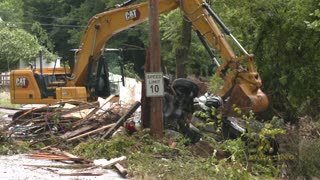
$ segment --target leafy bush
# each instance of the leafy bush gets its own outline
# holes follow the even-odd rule
[[[26,142],[18,141],[14,141],[11,139],[10,139],[0,131],[0,154],[3,155],[9,155],[22,153],[26,153],[31,151],[30,148],[30,143]]]
[[[317,139],[313,140],[302,140],[300,143],[299,148],[300,146],[298,158],[295,162],[296,166],[292,171],[292,177],[300,177],[302,176],[308,179],[310,179],[313,177],[320,177],[320,163],[319,165],[320,159],[320,139]]]

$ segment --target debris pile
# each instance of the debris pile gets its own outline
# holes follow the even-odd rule
[[[85,177],[91,176],[95,176],[95,177],[110,173],[105,169],[110,169],[114,167],[122,177],[126,177],[127,173],[127,169],[121,164],[126,160],[126,156],[124,156],[107,160],[108,159],[99,159],[92,161],[82,158],[81,158],[69,153],[56,148],[51,148],[45,152],[40,152],[33,154],[26,155],[30,158],[38,160],[47,160],[56,161],[62,163],[58,165],[38,165],[32,164],[26,165],[29,166],[36,167],[45,168],[50,171],[61,176],[87,176]]]
[[[42,141],[46,141],[47,138],[55,136],[68,142],[93,135],[103,137],[107,137],[112,134],[112,132],[118,129],[135,111],[140,105],[138,101],[134,105],[135,108],[130,110],[127,105],[122,105],[117,102],[113,102],[112,100],[115,96],[111,96],[106,99],[101,98],[96,102],[92,103],[82,102],[63,102],[53,105],[49,105],[33,109],[20,111],[14,115],[12,122],[7,128],[7,132],[11,138],[23,140]]]
[[[113,159],[101,159],[93,161],[83,159],[61,150],[60,142],[75,143],[82,142],[86,138],[101,138],[106,139],[113,135],[123,125],[128,133],[134,128],[131,118],[140,106],[138,101],[133,104],[120,104],[115,96],[111,96],[106,99],[99,98],[98,101],[92,103],[73,101],[62,102],[52,105],[47,105],[40,107],[19,111],[13,115],[12,121],[4,130],[4,134],[12,139],[26,141],[36,145],[42,143],[45,147],[37,148],[39,152],[27,156],[32,159],[57,161],[67,164],[69,170],[64,170],[67,166],[51,167],[47,167],[60,176],[102,176],[107,174],[106,169],[115,168],[122,177],[127,177],[127,169],[120,163],[126,160],[125,156]],[[76,166],[81,166],[80,169],[75,170]],[[45,164],[38,167],[44,168]]]

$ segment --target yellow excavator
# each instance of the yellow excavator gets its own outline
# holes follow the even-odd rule
[[[137,4],[132,3],[134,0],[129,0],[108,11],[98,14],[91,18],[83,35],[79,48],[75,53],[75,65],[73,69],[65,68],[44,68],[15,70],[11,71],[10,76],[11,102],[15,104],[48,104],[66,100],[93,101],[99,96],[109,96],[108,66],[107,61],[103,56],[105,49],[105,45],[112,36],[122,31],[146,21],[148,17],[148,2]],[[268,97],[260,90],[262,83],[259,75],[256,71],[253,56],[246,51],[205,0],[159,0],[159,14],[166,13],[175,9],[179,8],[185,18],[192,23],[193,29],[197,34],[218,67],[216,72],[224,81],[224,85],[216,94],[224,98],[229,106],[235,104],[244,111],[251,110],[258,112],[265,110],[268,105]],[[229,35],[241,51],[243,55],[236,55],[224,36]],[[214,56],[213,51],[221,56],[222,61],[221,66]]]

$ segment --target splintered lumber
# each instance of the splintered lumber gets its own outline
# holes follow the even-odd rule
[[[104,173],[87,172],[72,172],[68,173],[59,173],[60,176],[102,176]]]
[[[54,168],[69,169],[77,169],[88,168],[92,167],[92,164],[78,164],[64,165],[66,164],[62,165],[47,165],[41,164],[37,165],[33,164],[23,164],[23,166],[26,166],[40,168]]]
[[[102,131],[115,125],[117,123],[114,123],[107,125],[94,130],[83,134],[77,136],[69,139],[68,138],[67,142],[71,142],[70,141],[78,139],[82,137],[87,136],[91,134],[92,134]]]
[[[60,150],[61,149],[55,148],[51,148],[54,152],[61,153],[66,156],[73,158],[80,158],[68,152]]]
[[[116,124],[107,131],[106,134],[104,134],[102,138],[109,138],[115,130],[116,130],[123,124],[125,120],[129,118],[138,108],[141,104],[139,101],[136,101],[131,107],[126,114],[123,115],[116,123]]]
[[[86,121],[91,118],[95,113],[96,115],[96,112],[100,110],[100,108],[96,108],[93,110],[89,113],[88,113],[86,117],[81,120],[76,122],[77,123],[74,123],[73,127],[75,127],[79,125],[85,121]],[[110,96],[106,99],[104,104],[102,105],[99,106],[102,107],[104,106],[109,102],[116,96],[114,95],[112,95]],[[107,112],[106,110],[105,112]]]
[[[103,107],[112,100],[115,96],[116,95],[111,95],[105,100],[104,104],[100,105],[100,107]],[[91,118],[91,116],[95,114],[100,108],[97,108],[90,113],[88,115],[85,119],[86,120],[90,118]]]
[[[79,111],[87,109],[94,108],[99,106],[98,102],[91,103],[87,103],[83,102],[83,103],[77,106],[71,108],[67,108],[57,107],[57,105],[51,106],[45,106],[28,110],[23,110],[20,112],[15,113],[19,116],[14,117],[13,120],[18,120],[30,114],[39,113],[45,113],[45,114],[48,118],[54,116],[58,113],[62,116],[65,115]]]
[[[75,106],[76,105],[64,103],[64,107],[58,104],[51,106],[46,106],[38,108],[31,109],[26,111],[25,110],[17,112],[15,117],[16,117],[6,130],[12,127],[9,133],[14,133],[15,135],[22,134],[26,135],[30,134],[34,134],[43,135],[43,133],[48,132],[52,134],[56,134],[60,132],[67,132],[71,130],[70,124],[72,124],[82,118],[80,116],[76,117],[75,113],[84,117],[89,113],[89,111],[95,108],[99,108],[99,102],[89,103],[84,102]],[[97,128],[99,123],[99,122],[95,123],[90,124],[96,124],[96,126],[92,126],[92,128]],[[16,138],[21,138],[21,136],[13,136]],[[77,133],[72,136],[78,135]],[[66,139],[71,137],[67,136]],[[87,131],[91,129],[86,129]],[[86,132],[83,131],[79,133]]]
[[[35,159],[39,159],[54,160],[63,161],[61,162],[66,161],[72,161],[80,163],[91,163],[91,161],[86,160],[82,158],[74,157],[70,157],[64,154],[60,155],[49,153],[39,153],[37,154],[33,154],[29,155],[30,158]]]
[[[66,133],[60,136],[60,138],[64,139],[68,139],[75,136],[85,132],[91,129],[98,127],[98,124],[94,124],[92,125],[84,126],[80,128],[73,131],[66,132]]]
[[[62,109],[61,115],[65,115],[77,112],[77,111],[79,112],[83,110],[95,108],[99,107],[98,102],[94,102],[92,103],[84,103],[77,106],[72,105],[68,104],[65,105],[65,108]],[[72,108],[67,108],[67,107],[71,107]],[[89,111],[88,115],[90,113]]]
[[[117,163],[121,162],[122,161],[126,160],[126,156],[120,156],[122,157],[114,158],[113,158],[109,160],[105,159],[101,159],[95,160],[93,161],[94,165],[103,167],[104,168],[109,168],[116,164]]]
[[[46,109],[50,106],[47,105],[43,107],[40,107],[34,108],[27,110],[23,110],[19,111],[13,115],[13,121],[18,120],[23,117],[33,112],[41,110]]]
[[[122,177],[126,177],[126,176],[128,173],[127,169],[124,168],[121,164],[117,163],[114,165]]]

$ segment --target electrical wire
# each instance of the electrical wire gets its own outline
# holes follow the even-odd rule
[[[52,24],[40,23],[41,26],[50,26],[59,27],[74,28],[82,28],[87,26],[75,25],[70,25],[56,24]],[[3,24],[7,25],[5,26],[18,24],[23,25],[31,25],[34,23],[26,22],[4,22]]]

